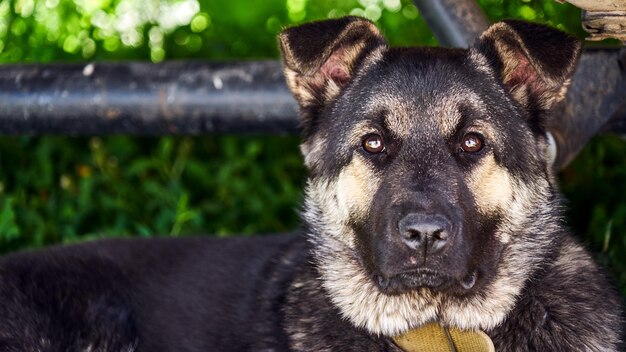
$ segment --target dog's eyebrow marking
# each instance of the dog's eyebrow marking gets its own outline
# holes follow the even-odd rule
[[[411,132],[411,128],[409,108],[405,103],[396,103],[394,109],[388,109],[384,115],[384,123],[387,128],[396,135],[400,137],[406,138]]]
[[[466,130],[469,132],[477,132],[490,139],[497,137],[496,130],[486,117],[484,112],[477,110],[472,106],[466,103],[461,103],[458,107],[457,112],[458,110],[459,117],[451,135],[445,136],[449,138],[461,131]]]
[[[383,116],[383,126],[400,138],[405,138],[411,135],[416,121],[415,116],[422,115],[435,123],[441,136],[448,139],[455,134],[465,123],[464,118],[482,115],[477,112],[486,110],[486,103],[473,91],[466,87],[456,87],[437,94],[433,94],[433,97],[441,97],[441,99],[430,99],[427,105],[421,106],[422,110],[418,110],[411,102],[390,93],[383,93],[367,101],[362,108],[361,113],[365,116]],[[428,120],[419,121],[422,127],[427,126]]]
[[[494,127],[492,123],[484,119],[477,119],[468,123],[467,127],[469,131],[479,132],[485,137],[493,142],[496,141],[496,142],[500,140],[501,133],[499,133],[497,128]]]
[[[474,92],[467,88],[461,88],[459,89],[452,89],[447,92],[448,96],[438,102],[433,108],[433,114],[436,116],[441,135],[447,138],[452,136],[468,124],[468,120],[475,116],[481,116],[480,111],[486,111],[486,105],[482,99]]]
[[[369,116],[378,116],[382,117],[381,122],[383,126],[391,132],[399,137],[407,137],[410,133],[411,129],[410,118],[410,108],[406,101],[391,94],[380,94],[379,96],[366,102],[363,108],[364,113]]]
[[[354,145],[359,144],[364,136],[368,134],[377,132],[377,130],[369,119],[364,120],[359,122],[353,127],[351,132],[348,136],[348,141],[347,139],[349,145]]]

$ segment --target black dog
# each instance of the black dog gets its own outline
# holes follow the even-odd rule
[[[104,241],[5,256],[0,262],[0,351],[399,351],[437,343],[421,337],[423,329],[439,329],[446,337],[443,347],[464,351],[463,338],[479,339],[499,351],[616,351],[621,331],[621,304],[601,271],[561,224],[562,205],[547,156],[548,142],[545,127],[551,107],[564,97],[581,45],[566,34],[540,25],[512,21],[493,24],[470,50],[426,48],[389,48],[371,21],[350,17],[289,28],[279,35],[287,81],[301,108],[304,135],[302,150],[310,172],[303,213],[304,235],[221,240],[201,238]]]

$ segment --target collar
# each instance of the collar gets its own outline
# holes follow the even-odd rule
[[[433,322],[412,330],[406,332],[393,338],[396,345],[406,352],[496,352],[492,341],[487,334],[481,331],[466,330],[462,330],[455,328],[447,328]]]

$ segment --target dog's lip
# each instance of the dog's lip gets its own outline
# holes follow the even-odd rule
[[[384,290],[400,291],[416,289],[423,287],[437,288],[442,286],[453,278],[449,276],[433,270],[427,269],[418,269],[416,270],[408,270],[390,275],[377,275],[378,285]]]
[[[455,284],[467,291],[471,290],[475,286],[477,279],[477,271],[472,271],[467,275],[461,278],[454,277],[442,272],[430,269],[422,268],[419,269],[403,271],[389,276],[381,275],[376,275],[379,287],[385,291],[409,291],[421,288],[442,289],[452,286]]]
[[[466,290],[470,290],[471,289],[475,286],[477,279],[477,271],[474,271],[462,279],[458,280],[459,284]]]

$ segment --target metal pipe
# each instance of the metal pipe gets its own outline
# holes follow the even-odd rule
[[[468,48],[481,33],[488,28],[489,22],[486,16],[475,0],[414,0],[415,5],[417,6],[424,18],[438,40],[440,45],[448,47],[453,47]]]
[[[109,63],[34,65],[0,65],[0,134],[41,134],[48,133],[74,135],[97,134],[197,134],[209,132],[228,133],[294,133],[297,129],[297,105],[285,85],[280,64],[273,61],[236,63],[168,62],[159,64],[141,63]]]
[[[581,57],[564,102],[548,122],[548,127],[553,134],[558,146],[557,157],[555,163],[555,169],[560,170],[570,162],[588,142],[595,135],[600,132],[619,132],[624,122],[620,122],[619,117],[624,117],[618,112],[623,111],[626,101],[626,72],[624,68],[624,52],[619,49],[603,49],[595,50],[587,49]],[[606,124],[611,119],[612,123]]]

